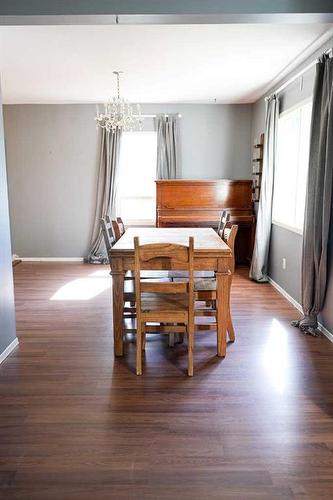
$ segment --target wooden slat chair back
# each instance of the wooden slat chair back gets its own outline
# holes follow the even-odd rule
[[[112,228],[115,240],[117,242],[121,237],[122,236],[120,227],[118,221],[114,219],[112,219]]]
[[[235,242],[238,230],[238,225],[227,223],[224,233],[223,238],[222,238],[232,251],[232,265],[231,272],[233,276],[235,269]]]
[[[106,249],[109,256],[109,251],[110,251],[115,241],[114,235],[113,234],[112,225],[108,216],[104,217],[106,218],[101,218],[100,221],[101,228],[105,243]]]
[[[114,242],[116,242],[122,237],[125,232],[125,226],[120,216],[115,219],[111,221],[113,237],[114,237]],[[169,278],[167,270],[165,271],[147,270],[142,272],[141,276],[147,279],[151,279],[155,278],[158,279],[164,278]],[[125,276],[125,279],[134,279],[132,271],[128,271]]]
[[[221,214],[217,230],[217,232],[221,238],[222,236],[223,238],[225,229],[230,222],[230,213],[224,210]],[[182,278],[186,278],[187,276],[186,272],[182,271],[169,271],[169,276],[172,280],[176,280]],[[214,278],[215,274],[214,272],[206,271],[195,271],[195,277],[202,278]]]
[[[105,217],[100,219],[100,223],[109,259],[110,261],[110,251],[116,240],[115,240],[111,221],[109,216],[107,214]],[[129,302],[132,304],[131,307],[124,306],[124,317],[135,318],[135,297],[134,288],[132,284],[127,281],[129,277],[125,277],[124,296],[124,303]]]
[[[126,230],[125,225],[121,217],[117,217],[116,220],[118,224],[121,237],[124,234]]]
[[[182,332],[188,333],[188,375],[193,376],[194,310],[194,280],[193,276],[194,258],[194,239],[190,237],[188,246],[173,244],[150,244],[140,245],[139,238],[135,236],[134,240],[135,256],[135,284],[137,319],[136,356],[136,367],[137,375],[142,375],[142,351],[145,332],[150,330],[146,324],[152,322],[163,323],[163,331],[168,332],[167,324],[171,324],[169,333]],[[186,270],[188,274],[188,280],[184,282],[170,282],[149,281],[141,278],[141,270],[153,262],[155,270],[161,264],[161,270],[166,258],[171,260],[170,265]],[[175,324],[179,325],[178,330]]]
[[[230,213],[229,213],[225,210],[221,212],[221,214],[218,226],[217,232],[220,237],[223,237],[225,228],[230,221]]]

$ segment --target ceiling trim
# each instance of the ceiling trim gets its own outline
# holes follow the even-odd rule
[[[71,15],[0,15],[0,26],[59,25],[164,25],[174,25],[181,24],[185,25],[206,24],[300,24],[323,23],[333,23],[333,13],[290,13],[286,14],[266,13],[216,14],[150,15]]]
[[[324,51],[333,45],[333,27],[320,36],[297,56],[266,85],[260,89],[258,91],[254,96],[252,102],[256,102],[256,101],[270,93],[272,89],[281,85],[291,76],[294,71],[303,69],[302,67],[308,63],[311,58],[315,59]]]

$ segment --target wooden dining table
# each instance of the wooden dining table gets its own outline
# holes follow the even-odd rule
[[[217,348],[218,356],[224,357],[226,353],[226,342],[228,321],[231,321],[230,309],[230,280],[232,261],[232,253],[229,247],[217,234],[212,228],[129,228],[110,250],[111,271],[113,284],[112,288],[113,300],[113,321],[114,351],[116,356],[122,356],[124,352],[123,339],[124,281],[126,272],[134,269],[134,237],[139,236],[140,244],[155,243],[168,243],[188,245],[190,236],[194,237],[194,270],[199,271],[215,271],[217,283]],[[161,259],[153,263],[147,263],[147,270],[182,270],[171,265],[171,259]]]

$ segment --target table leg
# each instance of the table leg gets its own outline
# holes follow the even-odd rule
[[[235,333],[232,320],[230,304],[231,289],[232,279],[232,275],[230,275],[229,278],[229,288],[228,292],[229,296],[229,304],[228,308],[229,312],[228,323],[228,328],[229,340],[232,342],[236,341],[235,340]]]
[[[113,271],[112,276],[113,284],[112,282],[113,296],[113,323],[114,345],[114,350],[115,356],[123,356],[123,320],[124,298],[124,272],[116,271],[118,272]]]
[[[217,279],[217,355],[220,357],[225,357],[226,353],[226,343],[227,332],[230,314],[229,309],[230,302],[229,299],[229,293],[230,289],[229,284],[229,275],[230,273],[228,265],[227,267],[216,273]]]

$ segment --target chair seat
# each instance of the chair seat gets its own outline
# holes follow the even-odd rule
[[[216,279],[214,278],[195,278],[194,281],[194,290],[195,292],[204,291],[216,291]],[[174,281],[177,282],[182,282],[186,281],[186,278],[175,278]]]
[[[141,278],[142,279],[148,279],[152,278],[156,279],[161,278],[169,279],[168,272],[169,271],[157,270],[144,270],[140,272]],[[134,281],[134,272],[132,271],[127,271],[125,275],[125,279],[133,279]]]
[[[188,294],[159,294],[143,293],[141,299],[141,309],[143,313],[152,312],[156,312],[158,311],[171,313],[176,312],[183,312],[188,310]]]
[[[215,272],[213,271],[194,271],[193,275],[195,279],[196,278],[214,278],[215,276]],[[168,274],[169,278],[174,279],[184,278],[188,278],[189,276],[188,272],[184,271],[168,271]]]
[[[200,278],[194,280],[194,290],[197,291],[216,291],[216,279],[206,279]]]
[[[132,299],[135,300],[135,284],[134,280],[130,279],[132,280],[125,280],[124,283],[124,294],[126,295],[133,294],[134,298]],[[164,278],[156,279],[153,277],[151,277],[151,280],[147,279],[147,282],[167,282],[171,281],[167,278]]]

